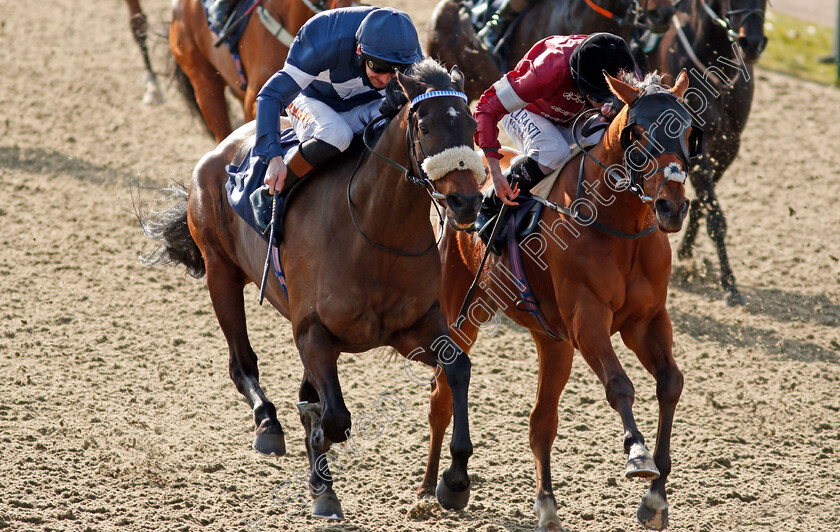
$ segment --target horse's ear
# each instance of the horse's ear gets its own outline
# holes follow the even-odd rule
[[[631,104],[638,97],[639,90],[620,80],[611,76],[605,71],[603,73],[611,91],[617,96],[626,104]]]
[[[422,83],[418,82],[409,76],[398,71],[397,76],[398,82],[404,91],[409,100],[411,100],[423,92],[424,90]]]
[[[459,92],[463,92],[464,88],[464,81],[465,79],[462,73],[456,65],[450,70],[450,76],[451,80]]]
[[[687,89],[689,84],[688,76],[685,69],[683,69],[678,76],[674,85],[670,92],[674,93],[678,98],[681,98]]]

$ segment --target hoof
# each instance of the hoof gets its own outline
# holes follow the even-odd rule
[[[438,502],[444,509],[452,511],[459,511],[465,508],[469,502],[470,494],[470,490],[469,485],[464,491],[456,491],[452,490],[447,486],[443,476],[442,476],[435,490],[435,496]]]
[[[745,305],[746,301],[744,297],[740,293],[737,289],[733,289],[727,291],[724,296],[724,301],[726,305],[732,307]]]
[[[631,447],[625,473],[626,478],[640,478],[648,480],[655,480],[660,476],[660,472],[656,466],[652,457],[644,445],[635,442]]]
[[[668,510],[667,506],[661,510],[656,510],[647,506],[643,500],[636,512],[636,516],[639,523],[645,528],[655,530],[662,530],[668,527]]]
[[[312,506],[311,516],[315,517],[334,520],[344,520],[344,516],[340,502],[332,489],[328,489],[322,494],[314,499]]]
[[[258,453],[269,456],[284,456],[286,452],[284,434],[280,425],[276,420],[264,419],[256,430],[255,437],[252,447]]]
[[[539,527],[536,532],[567,532],[567,530],[560,525],[555,523],[547,524],[549,525]]]

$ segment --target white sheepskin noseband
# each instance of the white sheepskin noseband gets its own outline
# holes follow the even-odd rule
[[[485,178],[485,173],[481,157],[472,148],[465,146],[460,146],[449,148],[424,160],[421,166],[428,178],[433,181],[441,178],[451,172],[457,170],[467,170],[472,171],[477,183],[482,183]]]

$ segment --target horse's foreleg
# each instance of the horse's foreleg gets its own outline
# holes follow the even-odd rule
[[[688,218],[683,237],[677,252],[678,258],[684,260],[692,257],[697,235],[699,230],[699,223],[702,216],[702,208],[699,199],[693,199],[690,204],[690,208]]]
[[[285,454],[285,444],[283,431],[276,415],[275,407],[266,397],[259,384],[259,373],[256,356],[251,347],[248,339],[244,306],[242,272],[235,266],[216,252],[210,251],[205,247],[205,259],[207,271],[207,282],[216,315],[228,343],[230,355],[229,366],[230,375],[238,390],[247,400],[253,411],[256,430],[253,448],[263,454],[281,456]]]
[[[537,492],[534,510],[538,518],[538,531],[562,530],[559,518],[551,480],[550,455],[557,431],[558,421],[557,409],[560,395],[566,384],[571,371],[574,349],[569,342],[557,342],[542,334],[532,333],[537,346],[539,362],[538,381],[536,402],[530,414],[529,427],[529,436],[530,446],[535,458],[537,488]]]
[[[436,304],[411,330],[402,331],[394,336],[389,343],[411,362],[421,362],[435,368],[440,367],[451,394],[454,421],[450,452],[452,458],[451,467],[444,472],[435,492],[438,501],[445,508],[451,510],[462,510],[468,504],[470,492],[470,481],[467,469],[468,460],[473,451],[469,432],[468,409],[468,391],[471,368],[471,363],[467,354],[457,346],[450,337],[442,314]],[[436,410],[430,409],[430,421],[440,438],[448,421],[448,411],[439,402]],[[430,458],[439,458],[439,447],[436,453],[430,443]],[[443,391],[436,400],[445,402],[446,396]],[[440,380],[440,370],[436,369],[438,380]],[[434,415],[438,426],[434,427]],[[440,419],[445,419],[446,423],[442,423]]]
[[[624,371],[611,345],[609,332],[613,313],[606,307],[598,303],[586,304],[580,298],[577,306],[578,310],[572,321],[574,343],[604,386],[607,399],[611,407],[618,412],[622,422],[624,431],[624,451],[629,455],[624,476],[653,479],[659,476],[652,457],[644,445],[644,438],[636,425],[632,411],[635,391],[632,383]]]
[[[666,480],[671,470],[670,441],[675,410],[683,387],[683,377],[672,355],[672,334],[671,323],[666,310],[663,310],[647,323],[636,323],[621,332],[625,345],[636,353],[643,366],[655,377],[657,385],[656,391],[659,404],[659,417],[654,460],[660,473],[660,477],[653,480],[637,511],[637,518],[644,527],[660,530],[668,526],[668,506],[665,489]]]

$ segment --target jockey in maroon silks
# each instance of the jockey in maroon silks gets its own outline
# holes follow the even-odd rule
[[[474,113],[478,124],[475,141],[486,155],[496,194],[502,202],[511,205],[520,192],[526,192],[548,174],[564,165],[572,155],[571,146],[574,142],[571,131],[574,120],[585,110],[600,107],[603,115],[609,118],[615,114],[617,104],[607,85],[604,72],[616,77],[620,71],[634,73],[636,69],[629,47],[620,37],[606,32],[591,35],[551,36],[537,42],[514,68],[483,93]],[[500,168],[498,129],[499,122],[525,156],[516,159],[510,169],[509,178],[512,188]],[[598,132],[585,139],[584,144],[596,143],[602,132]]]

